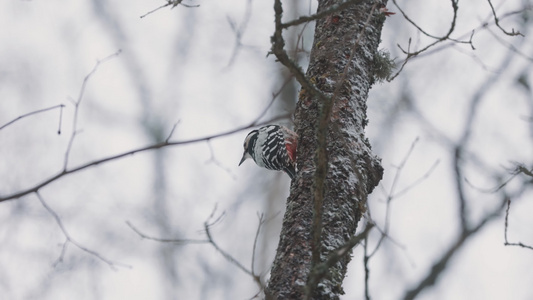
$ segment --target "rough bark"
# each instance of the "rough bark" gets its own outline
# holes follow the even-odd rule
[[[320,212],[322,224],[319,224],[320,250],[319,260],[323,262],[331,252],[346,243],[355,233],[358,224],[366,208],[367,197],[381,179],[383,170],[379,158],[372,154],[370,145],[364,134],[364,129],[367,123],[366,102],[373,81],[374,58],[377,53],[382,27],[385,17],[375,2],[366,0],[318,20],[316,24],[314,41],[306,77],[324,96],[302,89],[299,95],[295,118],[296,130],[299,135],[297,161],[299,172],[292,184],[276,256],[271,273],[270,281],[265,293],[269,299],[305,299],[311,268],[318,262],[313,260],[313,231],[318,227],[312,216]],[[349,253],[334,264],[310,294],[312,299],[336,299],[343,293],[342,284],[350,258]],[[318,162],[317,155],[320,151],[320,129],[325,129],[326,155]],[[319,0],[318,12],[344,1],[328,0]],[[320,192],[321,178],[314,174],[320,165],[324,165],[323,192]],[[319,122],[325,112],[327,117],[325,122]],[[328,103],[333,104],[327,113]]]

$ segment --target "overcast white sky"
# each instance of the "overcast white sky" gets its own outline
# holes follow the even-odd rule
[[[273,27],[272,1],[251,1],[251,14],[246,18],[246,1],[188,1],[199,8],[164,8],[142,19],[141,15],[165,3],[154,1],[2,1],[0,11],[0,126],[19,116],[35,110],[63,104],[61,135],[57,134],[60,111],[54,110],[28,117],[0,130],[0,195],[7,195],[38,183],[62,170],[73,127],[74,109],[84,78],[98,61],[120,50],[120,54],[100,65],[87,84],[79,109],[77,133],[70,151],[68,168],[164,140],[178,121],[172,140],[186,140],[227,131],[254,121],[283,84],[283,68],[268,54]],[[220,246],[249,268],[259,212],[270,218],[259,239],[255,270],[267,274],[274,256],[289,186],[287,175],[258,168],[250,161],[237,168],[246,131],[209,141],[131,156],[67,176],[41,189],[41,197],[58,214],[72,239],[116,264],[115,268],[70,244],[64,249],[65,235],[34,194],[0,204],[0,299],[250,299],[258,290],[252,279],[207,245],[176,246],[141,239],[124,223],[127,221],[154,237],[203,239],[203,224],[217,205],[215,216],[226,215],[212,230]],[[461,1],[454,39],[467,40],[475,27],[474,50],[463,44],[442,43],[436,51],[411,61],[393,82],[374,85],[370,97],[368,135],[376,153],[383,158],[385,177],[368,202],[375,221],[384,227],[385,202],[398,167],[415,139],[419,139],[397,182],[396,193],[413,184],[437,163],[430,175],[391,203],[390,235],[400,246],[387,240],[371,262],[370,292],[374,299],[397,299],[422,277],[456,237],[459,225],[451,146],[462,136],[472,99],[482,91],[464,165],[469,221],[474,222],[494,207],[502,195],[481,192],[498,185],[516,161],[532,166],[533,93],[517,83],[521,75],[531,85],[533,43],[529,34],[533,25],[518,14],[502,19],[502,27],[522,31],[526,37],[507,37],[493,23],[487,1]],[[533,299],[533,251],[503,246],[504,220],[502,215],[467,243],[432,290],[421,295],[420,299]],[[440,36],[447,32],[453,12],[448,1],[398,1],[410,17],[429,33]],[[390,2],[389,9],[398,13],[386,21],[380,46],[402,61],[403,56],[397,45],[419,49],[433,41],[417,32]],[[533,200],[530,189],[513,201],[509,221],[509,239],[533,245]],[[345,299],[363,299],[362,248],[356,249],[345,284]],[[291,111],[296,99],[297,87],[291,86],[261,120]],[[493,1],[500,17],[532,3],[528,1]],[[303,15],[315,10],[315,1],[296,1],[296,11]],[[243,25],[242,39],[235,56],[236,36],[230,24]],[[520,189],[523,179],[517,178],[505,188],[510,194]],[[303,35],[306,49],[311,49],[313,23]],[[294,17],[294,10],[287,8],[286,19]],[[488,20],[489,28],[477,28]],[[305,64],[305,52],[297,57]],[[498,79],[483,86],[493,76]],[[510,44],[518,51],[509,53]],[[63,261],[57,262],[64,248]]]

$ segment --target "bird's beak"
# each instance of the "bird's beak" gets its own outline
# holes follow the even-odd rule
[[[243,153],[243,156],[239,164],[239,167],[247,158],[246,153],[247,152]]]

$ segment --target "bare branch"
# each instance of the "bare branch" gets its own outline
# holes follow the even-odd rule
[[[166,140],[164,140],[168,143],[174,132],[177,126],[180,122],[179,120],[175,123],[174,124]]]
[[[159,10],[160,9],[161,9],[170,5],[171,5],[171,2],[170,1],[165,4],[148,12],[145,14],[140,16],[140,18],[143,18]]]
[[[308,51],[305,50],[304,45],[304,39],[303,35],[309,23],[305,23],[302,27],[300,31],[297,35],[295,46],[293,53],[293,56],[296,60],[297,58],[298,53],[303,52],[308,54]],[[301,47],[300,45],[301,43]]]
[[[451,0],[453,11],[453,15],[452,20],[450,26],[446,35],[439,37],[431,35],[426,32],[407,16],[407,15],[399,6],[395,0],[393,2],[400,12],[401,12],[405,19],[418,29],[423,34],[436,40],[423,48],[417,51],[411,52],[410,48],[411,42],[410,38],[408,44],[408,49],[404,50],[399,44],[398,46],[403,53],[406,54],[406,58],[397,72],[397,73],[388,80],[391,81],[398,76],[403,69],[406,64],[411,58],[416,56],[426,51],[436,45],[444,41],[449,40],[453,41],[457,43],[461,43],[470,44],[473,50],[472,38],[474,33],[473,30],[469,41],[462,41],[451,38],[451,34],[454,32],[457,18],[458,10],[458,0]]]
[[[430,34],[425,31],[404,12],[401,7],[397,4],[396,0],[392,0],[394,4],[401,13],[406,20],[410,23],[420,32],[424,35],[431,38],[438,40],[449,40],[453,41],[457,43],[469,44],[473,47],[472,43],[472,39],[466,41],[450,38],[451,33],[453,32],[455,27],[458,9],[458,0],[451,0],[454,13],[450,28],[447,34],[441,37]]]
[[[272,97],[270,101],[261,113],[256,117],[255,121],[250,124],[250,126],[256,126],[258,121],[263,117],[264,117],[270,108],[271,108],[275,101],[287,85],[292,81],[293,77],[294,76],[288,76],[281,86],[276,92],[272,94]]]
[[[487,30],[495,39],[497,41],[505,47],[514,52],[523,58],[531,62],[533,62],[533,57],[528,55],[521,51],[514,45],[513,44],[506,41],[504,39],[494,32],[489,28],[487,28]]]
[[[212,236],[210,231],[210,227],[217,223],[219,219],[223,216],[223,214],[213,222],[209,224],[209,220],[213,217],[216,210],[216,206],[209,218],[205,221],[204,226],[205,232],[207,236],[209,243],[225,258],[244,272],[251,276],[258,285],[261,290],[263,290],[264,286],[261,281],[260,276],[255,274],[253,270],[253,260],[252,263],[252,270],[248,269],[227,252],[218,246],[218,245],[214,240]],[[260,223],[258,230],[259,231],[262,224]],[[255,240],[254,242],[254,249],[255,247]],[[256,237],[257,240],[257,234]]]
[[[182,245],[187,244],[202,244],[209,243],[209,240],[191,239],[179,239],[159,238],[150,236],[142,232],[138,229],[132,225],[131,221],[126,221],[126,224],[137,234],[141,237],[141,238],[155,241],[165,243],[170,243]]]
[[[92,70],[86,75],[84,79],[77,99],[74,103],[75,108],[74,112],[74,116],[72,126],[72,132],[65,154],[64,160],[63,171],[67,170],[70,153],[75,137],[78,133],[78,117],[80,105],[82,101],[85,91],[87,85],[90,78],[95,74],[98,69],[100,65],[118,56],[122,52],[119,49],[118,51],[102,59],[97,61]]]
[[[460,161],[461,157],[461,154],[463,150],[462,144],[458,144],[454,151],[454,156],[453,161],[454,172],[455,176],[454,176],[458,198],[459,204],[459,217],[461,221],[461,225],[464,231],[468,227],[467,220],[467,216],[466,199],[463,184],[464,178]]]
[[[254,270],[255,250],[257,241],[261,227],[266,222],[262,214],[259,218],[259,223],[253,245],[253,249],[251,266],[251,270],[248,269],[235,258],[223,249],[215,242],[211,233],[210,228],[216,224],[225,216],[224,212],[214,220],[212,220],[216,214],[217,205],[215,205],[214,209],[204,223],[204,231],[208,239],[179,239],[159,238],[147,235],[132,225],[130,221],[126,221],[126,224],[136,233],[142,238],[164,243],[171,243],[180,245],[197,244],[211,244],[224,258],[247,274],[251,276],[258,285],[261,291],[265,288],[260,278],[260,275],[256,275]]]
[[[526,175],[530,177],[533,177],[533,168],[529,168],[522,164],[517,163],[517,166],[515,172],[517,174],[521,174],[521,173]]]
[[[252,252],[251,266],[251,270],[252,274],[255,274],[255,271],[254,271],[256,248],[259,235],[261,228],[265,221],[264,218],[264,214],[262,213],[259,215],[258,213],[258,224],[256,234],[254,240]]]
[[[467,215],[466,199],[465,197],[463,184],[464,180],[461,163],[469,140],[473,132],[472,128],[479,112],[478,108],[482,101],[488,93],[495,85],[494,83],[498,80],[503,73],[504,70],[508,68],[514,55],[513,51],[508,51],[507,55],[502,60],[496,72],[487,78],[479,87],[476,92],[472,97],[467,113],[463,133],[456,145],[453,148],[454,153],[453,160],[453,164],[455,176],[456,189],[458,194],[459,206],[459,213],[462,227],[464,228],[468,227],[466,223]]]
[[[277,213],[267,219],[266,220],[263,213],[259,214],[258,212],[258,220],[259,220],[254,240],[252,252],[251,271],[254,274],[256,274],[254,265],[255,265],[255,259],[257,243],[259,239],[259,235],[263,225],[270,221],[278,216],[279,212]],[[260,283],[262,288],[264,288],[262,282],[258,282]],[[257,275],[259,278],[263,275],[259,274]],[[268,273],[268,270],[264,271]]]
[[[309,80],[305,75],[301,67],[292,60],[288,55],[284,49],[285,43],[282,34],[284,28],[281,20],[283,11],[281,0],[275,0],[274,4],[275,18],[275,30],[273,35],[271,38],[272,47],[271,49],[271,53],[274,54],[281,64],[282,63],[292,73],[304,89],[316,96],[320,99],[326,99],[326,96],[315,87]]]
[[[59,134],[61,133],[62,113],[63,109],[65,106],[64,104],[61,104],[38,110],[24,114],[8,122],[0,127],[0,131],[1,130],[10,125],[24,118],[37,114],[51,110],[53,110],[59,108],[60,110],[59,126],[58,133]]]
[[[247,0],[243,19],[241,23],[237,26],[231,18],[227,17],[229,23],[231,27],[235,34],[235,42],[233,51],[229,61],[225,68],[229,68],[233,63],[238,54],[239,50],[242,45],[242,37],[244,34],[251,16],[252,8],[252,0]]]
[[[257,124],[254,122],[251,124],[239,127],[235,129],[205,137],[187,140],[183,141],[169,142],[164,141],[147,146],[128,151],[122,153],[86,163],[70,169],[65,169],[58,173],[33,186],[11,194],[0,196],[0,202],[19,198],[21,197],[37,191],[41,188],[65,176],[85,169],[91,167],[109,162],[139,153],[168,147],[195,143],[209,140],[233,134],[250,128],[256,126],[265,125],[277,120],[289,117],[288,115],[282,115]]]
[[[366,300],[370,300],[369,285],[369,281],[370,271],[368,267],[368,263],[371,256],[368,255],[368,235],[367,235],[364,240],[364,251],[363,264],[365,275],[364,287],[365,293],[365,298]]]
[[[507,203],[507,207],[505,215],[504,235],[505,242],[504,243],[505,246],[516,246],[528,249],[533,250],[533,247],[522,243],[521,242],[515,243],[508,242],[508,221],[509,213],[511,205],[511,198],[508,198]]]
[[[397,198],[403,195],[429,177],[440,163],[440,160],[436,160],[426,172],[421,177],[417,179],[412,183],[403,189],[392,196],[393,198]]]
[[[459,36],[457,39],[460,40],[467,39],[465,38],[470,37],[469,40],[472,40],[474,33],[480,31],[489,29],[489,25],[494,24],[494,20],[490,21],[492,18],[487,18],[486,20],[482,21],[480,25],[473,29]],[[456,44],[455,42],[451,42],[446,44],[438,46],[433,47],[433,48],[421,53],[415,57],[411,57],[410,59],[420,58],[434,54],[450,47]],[[499,19],[501,20],[523,13],[527,8],[525,9],[521,9],[503,14]],[[470,45],[474,48],[473,44]],[[404,61],[402,64],[406,63]]]
[[[414,56],[407,54],[406,58],[405,58],[397,72],[392,76],[388,80],[389,82],[395,79],[403,70],[403,69],[409,60]],[[410,52],[411,42],[411,38],[409,38],[408,42],[408,46],[406,52],[398,43],[397,45],[403,53],[412,53]]]
[[[404,50],[398,43],[398,46],[400,49],[406,56],[397,72],[387,80],[391,81],[397,77],[401,72],[409,60],[422,57],[423,56],[431,55],[435,53],[443,50],[449,47],[454,44],[459,43],[465,43],[470,44],[472,50],[476,50],[473,44],[473,39],[474,33],[480,30],[487,30],[489,25],[495,24],[495,19],[493,18],[491,23],[489,18],[484,21],[477,27],[460,36],[459,38],[455,39],[449,37],[443,40],[439,39],[422,49],[418,51],[411,52],[410,46],[411,42],[411,39],[409,39],[408,44],[408,49]],[[498,20],[502,20],[515,15],[519,14],[524,13],[525,10],[530,10],[531,8],[527,7],[525,8],[503,14]],[[446,40],[453,42],[437,47],[435,46]],[[531,59],[522,53],[516,52],[527,59]],[[512,49],[516,47],[511,45],[508,47]],[[412,23],[415,27],[419,28],[416,24]],[[420,32],[425,33],[422,29]],[[464,40],[469,37],[468,41]],[[430,48],[435,48],[431,50]]]
[[[435,284],[436,281],[446,268],[451,259],[458,253],[458,251],[468,239],[472,237],[490,221],[499,216],[508,198],[503,196],[503,201],[501,201],[500,205],[492,211],[486,214],[476,226],[463,228],[458,238],[454,241],[443,255],[435,262],[427,275],[420,281],[418,285],[405,293],[403,299],[408,300],[414,299],[425,289]]]
[[[449,46],[453,50],[458,52],[469,57],[484,70],[493,73],[497,71],[492,68],[492,67],[488,65],[478,56],[476,52],[468,50],[463,49],[463,48],[458,46],[454,43],[448,43],[445,47]]]
[[[211,228],[212,224],[209,224],[207,220],[204,224],[205,233],[206,233],[209,243],[212,244],[215,249],[225,258],[244,272],[256,279],[256,275],[252,273],[252,271],[243,266],[243,265],[232,256],[224,250],[218,246],[218,245],[214,240],[212,236],[210,230],[210,226]]]
[[[236,180],[237,178],[233,172],[232,173],[231,169],[223,165],[215,156],[215,154],[213,148],[211,144],[211,140],[207,140],[206,142],[210,152],[210,157],[206,162],[206,164],[211,163],[215,164],[217,166],[224,171],[234,179]]]
[[[68,237],[63,244],[61,252],[58,258],[53,264],[52,266],[55,268],[58,265],[63,262],[64,256],[66,252],[69,242]]]
[[[396,186],[399,180],[401,173],[404,168],[414,149],[419,140],[419,138],[418,137],[413,140],[409,149],[403,159],[397,167],[397,170],[390,189],[388,197],[388,201],[392,200],[394,192],[395,192]]]
[[[415,147],[419,140],[418,137],[412,142],[411,146],[404,157],[400,163],[396,168],[396,172],[392,183],[387,195],[385,213],[385,223],[383,231],[376,224],[376,227],[381,234],[381,236],[377,243],[375,247],[368,256],[368,260],[375,255],[382,244],[386,237],[393,242],[397,246],[403,250],[405,250],[405,246],[401,245],[393,239],[388,234],[390,226],[390,208],[392,200],[402,195],[418,184],[424,180],[429,177],[438,164],[438,161],[432,165],[426,173],[407,187],[397,193],[395,192],[397,184],[401,176],[401,174],[407,163]]]
[[[509,170],[511,175],[501,183],[497,186],[493,188],[483,188],[476,186],[469,181],[465,177],[465,181],[472,187],[484,193],[494,193],[500,190],[504,187],[511,181],[520,174],[524,174],[527,176],[533,177],[533,168],[531,168],[531,169],[520,163],[516,163],[515,169]]]
[[[173,6],[170,8],[173,8],[177,6],[178,5],[180,5],[191,8],[199,7],[201,5],[191,5],[182,3],[183,0],[167,0],[167,3],[159,7],[152,10],[141,16],[139,17],[142,18],[143,18],[163,8],[169,6]]]
[[[175,124],[166,140],[165,141],[132,150],[119,154],[87,163],[77,167],[69,169],[67,168],[68,158],[74,137],[77,133],[76,127],[77,122],[76,118],[77,110],[82,99],[87,82],[90,77],[96,70],[98,65],[112,58],[120,53],[120,51],[105,58],[97,63],[93,69],[85,78],[77,101],[72,101],[76,107],[75,117],[73,123],[73,132],[67,147],[63,169],[57,174],[50,177],[42,182],[24,190],[7,195],[0,195],[0,202],[18,198],[37,191],[41,188],[59,179],[66,175],[77,172],[90,167],[146,151],[160,149],[165,147],[182,145],[206,141],[229,135],[257,126],[266,125],[275,121],[291,117],[291,114],[285,114],[274,117],[263,122],[258,122],[266,113],[283,90],[293,77],[287,78],[278,91],[272,95],[272,99],[262,112],[250,123],[235,129],[205,137],[182,141],[171,142],[170,139],[176,127],[179,122]]]
[[[66,250],[66,244],[71,243],[81,250],[89,254],[94,256],[100,260],[108,264],[111,269],[116,270],[116,266],[131,268],[131,266],[125,264],[119,263],[114,262],[104,257],[99,253],[84,246],[79,243],[70,236],[63,224],[59,216],[45,201],[38,191],[34,192],[43,206],[48,212],[53,217],[63,233],[66,238],[65,244],[63,246],[61,254],[59,258],[54,265],[62,261],[64,254]]]
[[[511,29],[511,32],[506,31],[499,23],[499,20],[497,16],[496,12],[492,3],[491,0],[487,0],[491,8],[491,9],[494,19],[496,26],[505,34],[511,36],[515,36],[519,35],[523,37],[524,35],[522,34],[518,31],[515,32],[514,28]]]
[[[533,250],[533,247],[531,246],[526,245],[520,242],[516,243],[511,243],[507,242],[503,245],[508,246],[516,246],[528,249]]]

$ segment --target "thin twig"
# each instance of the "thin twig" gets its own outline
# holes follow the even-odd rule
[[[303,35],[309,23],[305,23],[300,31],[297,35],[296,41],[295,44],[295,48],[293,53],[293,57],[297,60],[297,56],[299,52],[309,53],[305,50],[304,45],[304,39]],[[301,43],[301,47],[300,45]]]
[[[126,267],[127,268],[131,268],[131,266],[125,264],[119,263],[114,262],[102,256],[101,254],[82,245],[72,238],[65,228],[61,219],[57,213],[48,205],[38,191],[34,192],[43,206],[48,212],[53,217],[63,233],[66,238],[65,243],[71,243],[81,250],[89,254],[94,256],[100,260],[108,264],[111,269],[116,270],[116,266]],[[66,245],[64,245],[61,254],[60,258],[58,259],[59,263],[63,258],[63,256],[66,250]]]
[[[0,129],[1,130],[10,125],[24,118],[37,114],[51,110],[59,108],[60,109],[60,113],[59,126],[58,134],[60,134],[61,130],[62,111],[65,106],[64,104],[60,104],[54,106],[38,110],[21,115],[14,119],[1,126]]]
[[[67,237],[64,243],[63,243],[61,252],[58,258],[52,265],[54,268],[61,263],[62,263],[67,249],[67,247],[70,241]]]
[[[255,274],[255,269],[254,264],[255,266],[255,260],[256,248],[259,235],[260,231],[261,228],[264,223],[264,214],[262,213],[259,215],[258,213],[258,218],[259,220],[253,245],[252,253],[251,266],[251,270],[252,274]]]
[[[491,1],[492,0],[487,0],[491,8],[491,9],[494,19],[496,26],[505,34],[511,36],[515,36],[519,35],[523,37],[524,35],[518,31],[515,32],[514,28],[511,29],[511,32],[506,31],[499,23],[499,19],[498,18],[494,7]]]
[[[174,124],[166,140],[164,140],[168,143],[174,132],[177,126],[180,122],[179,120],[175,123]]]
[[[32,193],[49,184],[69,174],[77,172],[87,168],[119,159],[124,157],[151,150],[161,149],[166,147],[182,145],[196,143],[210,140],[229,135],[258,126],[269,124],[275,121],[283,119],[290,118],[292,114],[285,114],[274,117],[263,122],[258,122],[266,113],[285,87],[289,82],[291,78],[288,78],[277,92],[273,94],[272,99],[265,109],[250,123],[248,125],[244,125],[235,129],[205,137],[182,141],[170,142],[168,138],[166,141],[157,143],[147,146],[128,151],[115,155],[90,162],[84,164],[74,168],[68,169],[64,166],[61,172],[44,180],[42,182],[24,190],[5,196],[0,195],[0,202],[19,198],[28,194]],[[69,150],[71,146],[69,142],[68,148]],[[80,96],[83,95],[80,91]],[[70,152],[68,149],[67,153]]]
[[[65,152],[64,159],[63,171],[67,170],[69,158],[73,143],[75,138],[78,133],[78,117],[80,105],[82,102],[86,87],[90,78],[95,74],[98,69],[100,65],[118,56],[122,52],[119,49],[118,51],[102,59],[97,61],[93,68],[85,77],[82,83],[77,100],[73,102],[75,107],[72,128],[72,133],[70,138],[68,144],[67,148]]]
[[[531,246],[526,245],[520,242],[516,243],[513,242],[513,243],[508,242],[508,220],[511,203],[511,199],[510,197],[507,201],[507,206],[505,216],[504,240],[505,238],[504,245],[507,246],[516,246],[528,249],[533,250],[533,247]]]
[[[225,166],[215,157],[215,153],[211,144],[211,140],[207,140],[206,142],[210,152],[210,157],[206,162],[206,164],[211,163],[212,163],[224,171],[234,179],[236,180],[237,178],[235,174],[233,173],[231,169]]]
[[[172,5],[171,9],[172,8],[176,7],[178,5],[183,5],[181,6],[192,8],[198,7],[201,5],[195,5],[183,4],[182,1],[184,0],[167,0],[167,3],[148,12],[140,17],[141,18],[143,18],[161,9]]]
[[[474,226],[465,228],[463,227],[458,237],[443,254],[440,259],[436,260],[426,276],[413,288],[407,291],[402,299],[409,300],[414,299],[425,289],[434,285],[439,277],[446,269],[448,264],[451,260],[459,251],[467,240],[474,236],[478,232],[490,221],[499,216],[505,205],[507,198],[505,196],[499,206],[490,212],[484,215],[482,219]]]
[[[418,137],[413,140],[409,149],[400,163],[396,168],[396,172],[392,183],[387,196],[385,212],[385,223],[383,231],[380,230],[381,234],[380,238],[377,243],[373,251],[368,255],[369,259],[375,255],[385,239],[386,238],[390,238],[388,234],[390,226],[391,203],[395,196],[396,187],[398,183],[402,173],[418,142],[419,138]]]
[[[523,174],[530,177],[533,177],[533,168],[529,168],[527,167],[523,164],[517,163],[516,169],[515,172],[517,174]]]
[[[494,20],[491,21],[492,14],[491,16],[482,21],[480,25],[473,29],[466,32],[458,37],[459,40],[465,39],[470,36],[469,40],[473,40],[473,35],[481,30],[488,30],[489,26],[494,24]],[[436,46],[431,49],[429,49],[423,53],[421,53],[415,57],[410,58],[412,59],[416,59],[432,55],[448,48],[455,44],[455,42],[451,42],[443,45]],[[519,14],[524,13],[524,8],[519,10],[513,11],[501,15],[499,19],[502,20],[515,15]],[[474,44],[470,44],[474,51],[475,49]],[[406,62],[404,61],[401,63],[403,64]]]
[[[248,269],[235,258],[223,249],[215,242],[211,233],[210,228],[219,222],[225,216],[225,212],[221,213],[215,220],[214,218],[217,208],[216,204],[214,209],[204,223],[204,232],[206,235],[207,239],[174,239],[153,237],[142,232],[131,224],[132,223],[126,220],[126,224],[137,234],[142,238],[165,243],[171,243],[180,245],[195,244],[211,244],[215,249],[218,252],[227,260],[247,274],[251,276],[258,285],[261,291],[265,288],[260,279],[260,275],[256,275],[254,272],[254,266],[255,250],[259,232],[262,226],[266,221],[264,220],[263,215],[260,216],[259,223],[255,239],[254,239],[252,259],[251,270]]]
[[[467,179],[465,178],[466,183],[467,183],[472,187],[483,193],[490,193],[488,194],[494,193],[500,190],[520,174],[524,174],[528,176],[533,177],[533,168],[529,169],[525,166],[519,163],[516,163],[516,167],[514,169],[510,170],[510,176],[497,186],[493,188],[483,188],[476,186]]]
[[[251,16],[252,8],[252,0],[247,0],[243,19],[241,23],[237,27],[233,20],[228,17],[227,18],[230,25],[235,34],[235,42],[233,51],[229,61],[225,69],[229,68],[233,63],[238,54],[239,50],[242,45],[242,37],[244,34]]]
[[[272,94],[272,97],[270,101],[260,114],[256,117],[254,122],[251,123],[251,126],[255,126],[260,119],[265,116],[268,111],[272,106],[276,100],[288,84],[292,81],[293,77],[294,76],[288,76],[285,80],[281,86],[276,92]]]
[[[213,223],[209,223],[209,218],[204,224],[204,229],[208,239],[209,243],[225,258],[244,272],[251,276],[256,282],[260,282],[256,275],[251,271],[248,269],[227,252],[221,248],[219,246],[214,240],[210,231],[210,227],[217,222],[216,219]]]
[[[528,55],[521,51],[514,45],[513,44],[508,42],[501,37],[492,30],[489,28],[485,29],[493,36],[496,41],[497,41],[505,47],[514,52],[523,58],[529,61],[529,62],[533,62],[533,57]]]
[[[400,12],[401,12],[405,19],[418,29],[419,31],[427,36],[435,39],[434,42],[429,44],[423,48],[417,51],[411,52],[410,47],[411,41],[411,37],[409,40],[407,52],[398,44],[399,49],[406,55],[406,57],[396,74],[391,77],[388,81],[391,81],[399,75],[409,60],[413,57],[415,57],[431,48],[436,45],[442,42],[447,40],[451,40],[457,43],[465,43],[470,44],[473,49],[472,41],[473,31],[469,41],[461,41],[450,38],[455,29],[458,12],[458,0],[451,0],[453,11],[453,15],[451,23],[447,33],[441,37],[434,36],[427,33],[418,26],[415,22],[411,20],[399,6],[396,2],[396,0],[393,0],[393,2]]]
[[[252,255],[251,270],[254,275],[255,273],[254,269],[255,260],[256,248],[260,232],[262,228],[262,226],[268,222],[276,217],[279,213],[279,212],[274,214],[274,215],[267,219],[264,218],[264,213],[258,214],[258,217],[259,221],[254,240],[253,247]],[[257,275],[260,279],[261,275],[261,274]]]
[[[429,177],[440,163],[440,160],[436,160],[426,172],[412,183],[392,196],[393,198],[397,198],[403,195]]]
[[[365,298],[366,300],[370,300],[369,283],[370,271],[368,265],[370,258],[368,254],[368,244],[369,240],[367,235],[364,239],[364,251],[363,264],[365,276],[364,284],[365,294]]]
[[[464,123],[464,130],[461,137],[454,147],[453,165],[455,176],[455,180],[459,203],[459,215],[462,227],[467,229],[467,207],[466,198],[464,190],[464,179],[461,161],[466,150],[465,149],[473,133],[472,129],[479,112],[478,108],[481,104],[483,100],[490,90],[495,87],[495,83],[502,75],[505,69],[509,68],[511,60],[515,57],[514,53],[509,50],[507,54],[501,62],[496,72],[486,79],[479,87],[473,96],[467,111],[466,119]]]
[[[441,37],[433,35],[428,33],[423,29],[404,12],[401,7],[397,4],[396,0],[392,0],[394,4],[406,20],[411,24],[421,33],[426,36],[436,40],[450,40],[457,43],[468,44],[472,45],[472,35],[469,41],[462,41],[464,40],[449,38],[454,29],[456,22],[457,15],[458,9],[458,0],[452,0],[452,6],[454,9],[454,14],[449,31],[446,35]]]
[[[273,35],[271,38],[272,47],[270,52],[275,55],[279,62],[286,66],[289,70],[295,77],[301,85],[303,89],[307,90],[310,93],[322,100],[325,100],[327,97],[312,84],[306,76],[302,68],[290,58],[287,53],[284,49],[285,41],[282,34],[284,28],[282,21],[283,9],[282,5],[281,0],[274,0],[275,24],[275,30]]]
[[[171,5],[170,0],[169,2],[148,12],[145,14],[140,16],[140,18],[143,18],[159,10],[160,9],[161,9],[170,5]]]
[[[449,47],[452,43],[443,45],[439,47],[434,47],[438,44],[447,40],[453,42],[453,44],[458,43],[467,43],[471,45],[472,50],[476,50],[473,44],[473,39],[474,33],[480,30],[487,30],[488,26],[495,23],[496,19],[492,17],[492,22],[490,22],[490,17],[483,21],[482,20],[482,24],[475,28],[462,35],[457,39],[453,39],[449,37],[444,36],[430,44],[418,51],[411,52],[410,46],[411,42],[410,38],[408,44],[408,49],[404,50],[398,43],[398,46],[403,53],[406,54],[406,57],[401,64],[397,72],[387,80],[391,81],[397,77],[403,70],[408,61],[412,59],[419,58],[425,56],[431,55]],[[523,13],[526,9],[527,10],[531,8],[526,8],[506,13],[497,18],[498,20],[502,20],[515,15]],[[468,41],[461,41],[467,38],[469,36]],[[412,23],[415,27],[419,28],[416,24]],[[423,29],[421,32],[424,33]],[[435,48],[431,50],[430,48]]]
[[[130,221],[126,221],[126,224],[137,234],[138,234],[141,238],[151,240],[164,243],[170,243],[182,245],[189,244],[202,244],[209,243],[209,240],[191,239],[179,239],[161,238],[153,237],[146,234],[140,231],[140,230],[133,226],[133,225]]]

